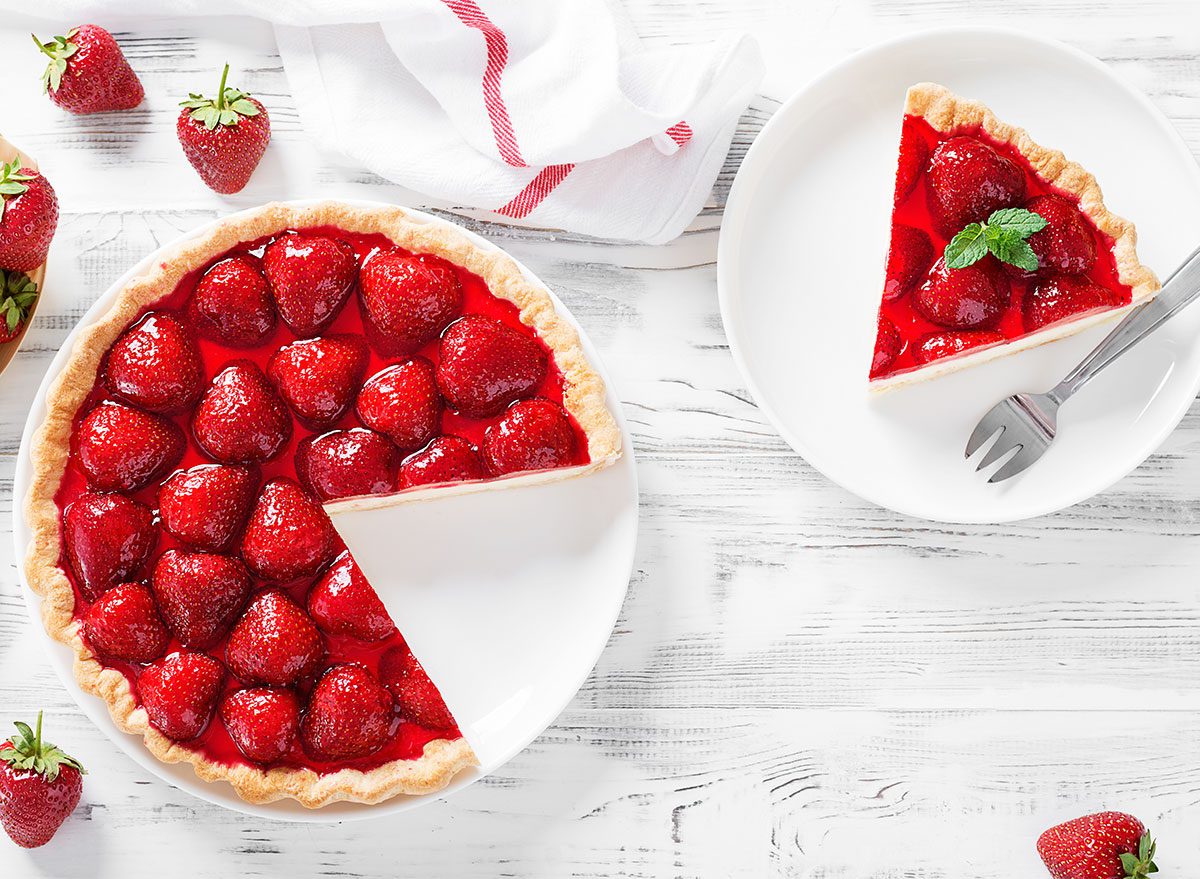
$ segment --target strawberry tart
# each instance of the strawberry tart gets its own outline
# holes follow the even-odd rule
[[[430,678],[332,525],[324,505],[421,499],[439,491],[484,490],[588,475],[620,456],[620,431],[605,404],[605,387],[547,294],[502,253],[479,247],[448,225],[414,222],[402,210],[324,203],[303,207],[274,204],[220,223],[164,257],[125,287],[107,314],[82,330],[66,365],[49,390],[47,416],[33,444],[34,479],[24,507],[34,537],[25,568],[49,634],[75,650],[75,676],[83,689],[104,699],[115,721],[164,762],[188,761],[203,780],[228,782],[251,803],[293,798],[310,808],[341,800],[374,803],[396,795],[435,792],[477,760]]]
[[[1095,177],[1059,152],[1037,145],[1025,131],[1000,121],[983,103],[965,99],[934,83],[921,83],[908,90],[896,175],[890,246],[869,379],[871,390],[883,390],[941,375],[1048,342],[1113,319],[1156,295],[1158,280],[1137,258],[1135,225],[1108,210]]]

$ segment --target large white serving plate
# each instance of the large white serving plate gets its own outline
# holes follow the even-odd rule
[[[1041,144],[1061,150],[1097,175],[1111,209],[1136,221],[1141,260],[1165,278],[1200,242],[1200,170],[1179,136],[1155,106],[1096,59],[1057,42],[1003,29],[956,28],[918,33],[862,51],[818,78],[785,103],[753,144],[736,179],[726,208],[719,248],[718,279],[722,313],[731,348],[755,399],[792,447],[835,482],[868,500],[910,515],[947,522],[1004,522],[1048,513],[1081,501],[1115,483],[1157,448],[1185,414],[1200,387],[1200,307],[1187,310],[1115,364],[1063,408],[1059,436],[1043,459],[1019,477],[991,486],[962,455],[967,439],[981,415],[1003,397],[1019,391],[1042,391],[1053,385],[1109,331],[1111,325],[959,373],[871,399],[865,387],[884,272],[898,141],[907,86],[930,80],[988,104],[1003,120],[1024,127]]]
[[[295,821],[334,821],[375,817],[408,809],[451,793],[496,770],[540,734],[569,703],[590,672],[605,645],[621,607],[632,570],[637,531],[638,493],[631,439],[604,367],[582,329],[550,290],[557,312],[578,329],[586,354],[610,387],[606,403],[622,427],[623,455],[615,464],[597,473],[552,485],[512,488],[379,511],[389,523],[388,545],[394,558],[394,574],[383,573],[377,547],[372,551],[371,520],[343,514],[333,517],[349,547],[371,556],[365,566],[405,637],[434,679],[481,762],[480,769],[458,775],[447,789],[434,795],[398,797],[371,807],[346,802],[311,811],[290,800],[256,806],[240,799],[229,784],[200,782],[188,764],[164,764],[152,756],[138,737],[121,732],[112,720],[103,701],[80,690],[72,675],[72,651],[50,638],[45,639],[50,662],[87,716],[130,757],[156,776],[207,801],[248,814]],[[30,441],[45,416],[46,389],[63,367],[78,332],[108,309],[123,286],[181,241],[205,231],[207,225],[190,232],[141,261],[99,298],[68,338],[46,374],[25,427],[14,480],[14,544],[20,570],[31,536],[20,509],[31,479]],[[22,588],[32,624],[40,630],[39,600],[21,574]],[[431,215],[405,208],[412,220],[452,225]],[[480,247],[495,250],[495,245],[457,226]],[[532,272],[518,263],[528,280],[544,287]],[[383,207],[371,202],[349,201],[359,207]]]

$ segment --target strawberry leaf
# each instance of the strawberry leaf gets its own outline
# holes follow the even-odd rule
[[[948,267],[954,269],[964,268],[983,258],[988,250],[984,237],[985,227],[977,222],[967,226],[955,236],[945,249],[945,260]]]
[[[57,91],[61,84],[62,76],[66,73],[68,66],[68,60],[78,52],[78,45],[71,41],[78,29],[73,29],[65,36],[56,36],[50,42],[42,43],[35,35],[31,35],[39,50],[48,56],[50,60],[42,77],[45,91]]]
[[[223,71],[217,97],[212,99],[193,93],[189,95],[189,100],[179,102],[181,106],[191,111],[191,118],[211,131],[219,125],[226,127],[236,127],[243,117],[250,117],[259,115],[261,111],[247,93],[232,87],[225,87],[230,65],[226,64]]]
[[[39,293],[36,286],[26,273],[0,270],[0,313],[9,334],[13,334],[26,319]],[[17,722],[18,730],[31,741],[33,733],[27,725]]]
[[[39,712],[36,731],[30,729],[28,725],[21,722],[14,722],[20,734],[9,741],[11,746],[0,751],[0,759],[17,769],[30,770],[44,776],[47,782],[52,782],[59,776],[62,766],[71,766],[86,775],[86,771],[78,761],[41,736],[42,722],[42,712]]]

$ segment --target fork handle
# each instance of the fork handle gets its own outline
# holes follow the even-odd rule
[[[1200,248],[1196,249],[1167,280],[1155,298],[1131,311],[1090,354],[1081,361],[1049,394],[1063,401],[1081,388],[1104,368],[1200,296]]]

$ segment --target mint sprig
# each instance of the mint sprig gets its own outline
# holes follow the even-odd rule
[[[1047,225],[1047,221],[1040,215],[1022,208],[1006,208],[994,211],[985,223],[972,223],[957,234],[946,247],[944,255],[946,266],[953,269],[964,268],[978,261],[990,252],[1000,260],[1030,272],[1038,270],[1038,260],[1027,239]]]

